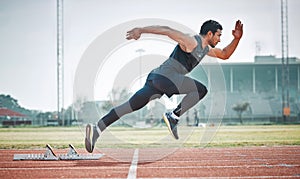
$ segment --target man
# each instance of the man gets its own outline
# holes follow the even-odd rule
[[[145,106],[150,101],[160,97],[165,94],[169,97],[175,94],[186,94],[177,107],[171,112],[163,113],[163,118],[170,132],[175,139],[178,139],[177,126],[180,116],[202,99],[206,95],[207,91],[206,87],[198,81],[188,77],[185,75],[193,70],[198,65],[205,55],[207,55],[225,60],[231,56],[235,50],[243,34],[243,25],[240,20],[236,21],[235,28],[232,32],[233,40],[224,49],[214,48],[220,41],[223,27],[219,23],[213,20],[207,20],[201,27],[199,35],[191,36],[166,26],[150,26],[139,28],[135,28],[127,32],[127,40],[138,40],[143,33],[148,33],[167,36],[177,42],[178,44],[168,59],[159,67],[151,71],[147,78],[145,85],[138,91],[126,102],[114,108],[107,114],[98,121],[96,125],[87,124],[86,129],[85,147],[88,152],[93,152],[95,144],[101,133],[110,125],[124,115],[137,110]]]

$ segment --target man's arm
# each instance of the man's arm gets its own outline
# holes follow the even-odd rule
[[[167,36],[178,43],[183,51],[190,52],[197,46],[197,42],[195,38],[189,35],[183,33],[179,31],[166,26],[146,26],[148,27],[136,28],[135,28],[127,32],[126,39],[130,40],[131,39],[135,39],[135,40],[139,39],[142,33],[148,33],[161,35],[165,35]]]
[[[243,34],[243,25],[239,19],[236,23],[235,28],[236,29],[232,30],[232,34],[234,37],[234,38],[230,44],[228,45],[223,49],[215,48],[211,48],[209,52],[208,53],[209,56],[216,57],[225,60],[229,58],[233,53],[237,47],[241,38]]]

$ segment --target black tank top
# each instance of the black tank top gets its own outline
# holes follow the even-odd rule
[[[198,44],[194,50],[191,53],[185,52],[181,49],[179,45],[177,45],[172,53],[171,52],[170,58],[176,60],[185,67],[188,72],[192,71],[200,62],[203,58],[208,52],[209,51],[209,47],[207,45],[203,50],[202,45],[202,41],[199,35],[196,35],[194,36],[198,43]]]

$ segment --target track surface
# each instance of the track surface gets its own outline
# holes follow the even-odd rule
[[[204,148],[199,149],[193,148],[184,148],[178,149],[163,158],[159,160],[151,160],[151,156],[157,156],[162,149],[105,149],[110,154],[103,156],[100,160],[86,161],[13,161],[13,154],[44,153],[44,150],[0,150],[0,178],[177,178],[246,178],[300,178],[300,146],[280,146],[278,147],[254,147],[232,148]],[[63,150],[53,150],[58,154],[66,153],[67,149]],[[77,150],[81,154],[86,154],[85,150]]]

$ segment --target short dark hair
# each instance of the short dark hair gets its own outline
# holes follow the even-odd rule
[[[218,28],[220,30],[223,30],[222,26],[216,21],[212,20],[207,20],[209,21],[204,22],[201,27],[200,31],[200,35],[207,35],[207,34],[210,30],[214,35],[216,31],[217,32]]]

